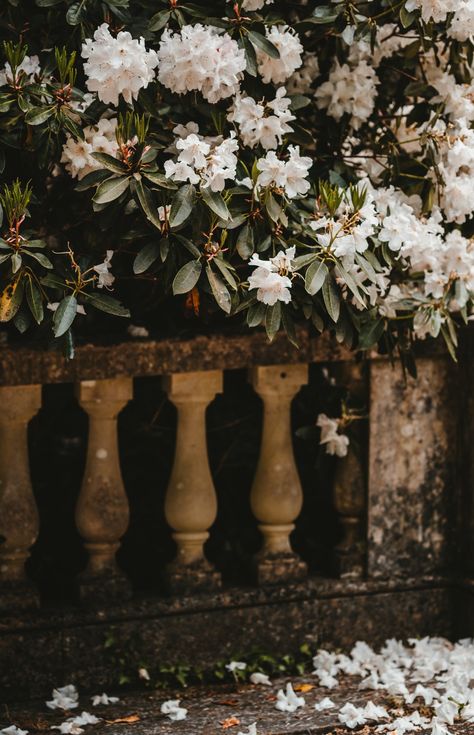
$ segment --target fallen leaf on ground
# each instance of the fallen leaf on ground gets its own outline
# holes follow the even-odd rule
[[[295,692],[306,692],[310,691],[315,688],[315,684],[303,683],[302,684],[294,685],[294,687],[293,688]]]
[[[105,720],[106,724],[132,724],[141,720],[140,716],[136,714],[131,715],[111,720]]]
[[[240,720],[236,717],[232,716],[223,721],[220,722],[221,726],[223,729],[227,729],[236,726],[240,724]]]
[[[230,699],[226,700],[223,700],[216,702],[216,704],[226,706],[230,706],[234,707],[238,705],[238,700],[234,699]]]

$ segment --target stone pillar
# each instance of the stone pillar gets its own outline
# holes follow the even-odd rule
[[[458,504],[459,483],[455,477],[457,433],[456,428],[456,387],[459,381],[456,364],[448,357],[419,357],[417,361],[417,379],[405,378],[399,362],[392,366],[388,360],[373,360],[370,366],[370,417],[368,497],[368,576],[383,578],[409,578],[428,576],[441,573],[453,564],[456,540],[452,530],[453,514]]]
[[[302,489],[294,458],[291,429],[291,403],[296,394],[307,381],[308,369],[306,365],[257,366],[250,370],[250,380],[255,390],[263,400],[264,407],[263,430],[259,461],[251,492],[251,508],[258,521],[263,538],[262,548],[255,560],[258,581],[263,584],[295,580],[303,577],[307,573],[306,564],[293,552],[290,542],[290,535],[294,528],[294,522],[301,510],[303,501]]]
[[[210,371],[173,374],[164,378],[164,386],[169,398],[177,408],[178,414],[176,445],[173,467],[165,499],[165,517],[174,532],[173,537],[177,545],[177,554],[167,573],[167,579],[170,589],[175,592],[211,588],[220,585],[220,576],[211,566],[204,556],[203,546],[209,536],[208,529],[214,523],[217,513],[217,500],[208,460],[205,419],[207,406],[223,388],[222,371]]]
[[[37,605],[38,596],[25,575],[25,563],[29,556],[29,550],[37,538],[39,529],[39,519],[30,479],[28,444],[28,423],[38,411],[41,406],[41,385],[0,387],[0,537],[5,538],[0,544],[0,610],[13,610]]]
[[[343,531],[343,537],[335,549],[335,564],[337,573],[342,577],[361,577],[365,574],[366,552],[366,525],[367,503],[365,462],[361,454],[366,448],[366,422],[358,420],[351,425],[351,440],[346,457],[337,458],[333,493],[334,505],[339,516]],[[353,362],[335,364],[331,369],[331,373],[335,376],[337,383],[346,386],[361,410],[367,409],[368,391],[365,364]]]
[[[89,425],[87,459],[81,490],[76,509],[76,523],[89,555],[88,566],[79,579],[80,599],[100,601],[113,598],[122,599],[130,594],[129,583],[116,565],[116,553],[120,545],[121,538],[127,530],[129,521],[129,506],[122,480],[118,450],[117,419],[119,413],[133,396],[133,382],[128,377],[84,382],[77,383],[76,392],[79,403],[89,416]]]

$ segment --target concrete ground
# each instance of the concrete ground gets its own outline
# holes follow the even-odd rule
[[[361,726],[351,730],[341,725],[337,712],[347,701],[362,707],[370,700],[385,707],[394,718],[408,713],[411,708],[403,710],[400,699],[380,692],[360,691],[355,677],[341,679],[341,685],[332,691],[316,686],[314,678],[309,676],[290,678],[297,693],[305,698],[305,706],[290,714],[281,712],[275,708],[276,694],[290,679],[273,680],[272,686],[226,685],[210,688],[204,686],[173,691],[150,690],[139,693],[119,693],[120,701],[115,704],[93,707],[89,696],[81,696],[78,708],[66,713],[48,710],[44,701],[38,701],[29,705],[2,705],[0,712],[0,730],[13,724],[30,733],[59,733],[57,727],[69,717],[80,714],[84,710],[101,718],[100,724],[84,726],[85,735],[231,735],[246,734],[250,724],[257,722],[257,735],[345,735],[352,732],[361,735],[376,733],[376,726]],[[168,699],[179,699],[188,712],[185,720],[173,722],[160,712],[161,704]],[[464,723],[447,728],[452,735],[474,735],[474,724]],[[328,695],[335,702],[336,708],[319,712],[313,706]],[[419,706],[420,713],[430,717],[430,708]],[[418,733],[431,733],[431,728],[417,729]],[[391,735],[402,735],[394,729],[385,731]]]

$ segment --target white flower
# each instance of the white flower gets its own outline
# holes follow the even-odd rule
[[[150,675],[147,669],[143,667],[138,669],[138,674],[139,678],[145,681],[150,681]],[[130,332],[131,336],[149,336],[148,331],[144,330],[147,333],[138,335],[137,334],[133,334]],[[142,329],[144,329],[140,327],[135,327],[134,330]]]
[[[174,33],[167,29],[163,32],[158,52],[159,67],[158,74],[159,81],[173,92],[181,94],[191,91],[200,91],[207,101],[214,103],[237,93],[246,66],[245,53],[227,33],[222,33],[216,28],[198,23],[194,26],[186,25],[178,32]]]
[[[114,250],[106,250],[106,256],[103,262],[99,264],[94,266],[93,269],[98,275],[97,286],[99,288],[107,288],[111,287],[115,280],[115,277],[110,273],[111,263],[112,258],[114,254]]]
[[[275,100],[268,102],[262,101],[258,103],[251,97],[247,96],[236,95],[233,105],[228,116],[228,120],[239,124],[239,131],[244,145],[252,148],[259,144],[267,150],[275,148],[282,143],[283,136],[293,130],[288,123],[296,118],[289,110],[291,100],[285,96],[286,92],[285,87],[280,87],[276,92]]]
[[[47,707],[54,710],[57,709],[70,710],[78,707],[79,693],[74,685],[68,685],[60,688],[53,689],[52,696],[52,700],[46,702]],[[48,304],[48,307],[54,312],[60,304]],[[77,312],[80,313],[78,307]]]
[[[473,0],[456,0],[454,9],[455,13],[448,28],[448,35],[461,42],[471,40],[474,35],[474,4]]]
[[[257,163],[257,167],[260,172],[257,180],[257,184],[262,187],[273,186],[284,189],[285,193],[289,199],[301,195],[306,194],[310,187],[310,183],[306,178],[313,162],[311,158],[300,156],[299,146],[288,146],[289,157],[287,161],[283,161],[278,159],[274,151],[269,151],[265,157],[258,159]]]
[[[273,0],[243,0],[242,4],[242,8],[248,11],[254,11],[259,10],[263,8],[265,4],[269,4],[273,3]]]
[[[247,668],[247,664],[245,662],[237,661],[231,661],[228,665],[227,663],[225,667],[229,672],[233,673],[235,671],[243,671]]]
[[[287,92],[292,95],[299,94],[305,95],[311,91],[313,82],[320,75],[319,63],[316,54],[309,52],[305,52],[303,59],[303,65],[290,76],[286,83]]]
[[[335,703],[328,697],[325,697],[314,705],[315,710],[319,712],[328,709],[335,707]]]
[[[33,82],[36,75],[39,74],[41,69],[39,59],[37,55],[29,56],[25,55],[24,59],[17,68],[17,77],[22,71],[26,76],[29,82]],[[12,70],[10,64],[6,61],[4,68],[0,70],[0,87],[5,86],[10,81],[12,81]]]
[[[23,730],[14,725],[5,728],[1,730],[0,731],[0,735],[28,735],[28,731],[27,730]]]
[[[215,192],[221,192],[225,187],[225,183],[227,179],[235,180],[238,160],[235,153],[238,149],[238,143],[234,132],[232,131],[229,137],[223,140],[219,137],[218,139],[205,138],[193,132],[179,138],[175,143],[175,147],[178,152],[177,161],[167,160],[164,165],[165,175],[174,181],[188,181],[193,184],[200,184],[202,188],[209,188]]]
[[[259,48],[256,49],[258,70],[264,83],[269,83],[280,84],[285,82],[302,63],[302,59],[303,47],[297,34],[286,25],[274,26],[265,29],[265,34],[267,38],[279,51],[279,58],[273,58]]]
[[[379,82],[375,70],[366,60],[362,60],[353,69],[347,64],[340,65],[336,60],[329,75],[329,79],[318,87],[315,93],[318,107],[327,110],[328,115],[339,121],[345,113],[350,115],[350,124],[357,131],[373,112],[377,90],[376,86]]]
[[[275,706],[279,711],[294,713],[298,708],[305,706],[305,699],[302,697],[298,697],[295,693],[291,683],[288,683],[286,687],[286,692],[280,689],[277,694],[277,700]]]
[[[271,685],[271,681],[267,675],[263,673],[259,672],[255,672],[250,675],[250,680],[252,684],[269,686]]]
[[[420,9],[423,20],[427,23],[432,20],[436,23],[445,21],[448,13],[453,12],[457,9],[458,0],[407,0],[405,7],[410,12],[413,10]]]
[[[257,289],[257,299],[268,305],[274,305],[278,300],[288,304],[291,300],[291,295],[290,290],[292,283],[287,274],[292,272],[292,261],[295,255],[295,248],[293,247],[281,252],[267,261],[262,260],[254,253],[249,261],[249,265],[257,268],[248,279],[250,289]]]
[[[364,725],[367,719],[363,708],[356,707],[351,703],[346,703],[341,709],[338,714],[338,718],[340,722],[352,730],[360,725]]]
[[[100,100],[106,104],[118,105],[120,94],[128,104],[137,99],[140,90],[147,87],[154,77],[154,70],[158,63],[158,57],[155,51],[146,49],[144,39],[133,39],[130,33],[126,31],[120,31],[115,38],[110,34],[108,23],[104,23],[96,29],[93,39],[87,39],[82,46],[82,57],[88,60],[84,65],[84,72],[87,78],[86,84],[89,91],[96,92]]]
[[[321,429],[320,445],[326,444],[326,453],[333,455],[337,455],[339,457],[343,457],[347,455],[349,443],[349,439],[347,436],[338,433],[339,425],[339,420],[330,418],[322,412],[318,417],[316,425]]]
[[[61,160],[72,177],[81,180],[84,176],[92,171],[104,167],[90,154],[95,153],[106,153],[115,158],[119,148],[115,135],[117,123],[117,119],[102,118],[97,124],[83,128],[84,140],[74,138],[68,134],[62,151]]]
[[[113,704],[120,701],[118,697],[110,696],[105,693],[100,694],[102,695],[94,695],[91,699],[93,706]]]
[[[133,338],[149,338],[149,331],[145,327],[131,324],[127,328],[127,333]],[[150,677],[146,669],[140,668],[138,673],[140,679],[150,680]]]
[[[51,729],[55,729],[59,731],[63,735],[81,735],[84,731],[84,729],[74,722],[70,720],[68,720],[57,726],[52,726]]]
[[[180,700],[168,700],[161,705],[161,713],[167,715],[170,720],[175,721],[180,721],[186,719],[187,713],[187,709],[180,707]]]
[[[431,727],[431,731],[430,735],[451,735],[445,724],[441,722],[435,717],[431,721],[430,725]]]

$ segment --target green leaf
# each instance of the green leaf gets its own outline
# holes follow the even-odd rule
[[[26,113],[25,118],[25,122],[33,126],[42,124],[47,120],[54,114],[56,110],[56,106],[49,107],[36,107],[32,108]]]
[[[202,268],[202,263],[196,259],[185,264],[177,273],[173,281],[172,290],[175,295],[189,292],[196,284],[201,274]]]
[[[156,261],[160,254],[160,245],[156,242],[148,242],[140,251],[135,258],[133,264],[133,272],[136,274],[140,274],[144,272]]]
[[[315,8],[313,12],[312,17],[313,22],[318,23],[324,24],[329,23],[333,23],[337,19],[339,14],[338,10],[333,7],[335,6],[320,6]]]
[[[283,210],[276,200],[273,195],[269,192],[266,198],[265,206],[268,214],[271,220],[276,223],[278,222],[281,216]]]
[[[68,24],[73,25],[78,25],[81,21],[84,7],[85,3],[85,0],[79,0],[78,2],[74,2],[68,9],[66,16],[66,20]]]
[[[321,289],[329,271],[325,263],[318,260],[311,263],[308,268],[305,275],[305,289],[310,295],[314,295]]]
[[[58,4],[64,1],[62,0],[36,0],[36,5],[39,7],[50,7]]]
[[[38,325],[43,321],[44,315],[41,292],[31,277],[29,278],[27,283],[26,294],[27,302],[31,312]]]
[[[78,183],[75,188],[75,191],[84,191],[95,186],[105,180],[110,178],[110,172],[104,169],[92,171],[85,175]]]
[[[130,317],[130,311],[126,308],[116,299],[108,295],[95,292],[91,293],[82,293],[84,301],[97,309],[112,315],[122,317]]]
[[[93,202],[97,204],[106,204],[118,198],[129,188],[130,178],[125,176],[123,177],[113,177],[104,181],[99,185],[93,198]]]
[[[148,220],[161,231],[161,222],[158,215],[158,208],[155,202],[151,191],[144,185],[142,180],[135,180],[134,184],[140,204]]]
[[[128,173],[128,169],[126,165],[121,161],[108,154],[100,152],[93,152],[91,155],[107,169],[115,173],[123,175]]]
[[[383,318],[378,319],[373,321],[372,320],[364,324],[360,332],[358,346],[361,349],[368,349],[374,346],[378,342],[384,331],[385,326],[385,322]]]
[[[206,270],[209,283],[213,294],[219,307],[226,313],[230,313],[231,309],[231,298],[228,290],[225,284],[218,274],[216,274],[208,264]]]
[[[259,33],[254,31],[248,30],[248,37],[254,46],[258,47],[272,58],[279,59],[280,55],[278,48],[266,38],[266,37]]]
[[[243,45],[245,54],[246,62],[246,70],[251,76],[256,77],[257,75],[257,60],[254,46],[250,41],[247,36],[243,36]]]
[[[240,232],[237,238],[236,247],[238,253],[243,260],[248,260],[254,252],[254,231],[252,227],[248,221]]]
[[[165,176],[165,175],[158,172],[149,172],[143,170],[142,175],[151,182],[163,188],[172,190],[176,190],[177,188],[176,184]]]
[[[268,306],[267,308],[265,320],[265,328],[269,339],[271,342],[274,338],[280,327],[281,321],[281,304],[279,300],[272,306]]]
[[[24,249],[23,253],[31,257],[41,264],[44,268],[48,269],[52,269],[54,267],[50,261],[43,253]]]
[[[22,259],[21,255],[17,252],[14,252],[11,257],[11,261],[12,271],[13,273],[17,273],[21,267],[22,263]]]
[[[227,221],[231,218],[231,216],[225,202],[220,193],[214,192],[209,187],[201,189],[202,198],[209,208],[222,220]]]
[[[250,328],[255,327],[261,324],[265,316],[266,312],[266,306],[261,302],[256,302],[249,307],[247,314],[247,323]]]
[[[166,26],[169,20],[171,15],[170,11],[165,9],[160,11],[151,17],[149,25],[148,30],[152,32],[155,32],[160,30]]]
[[[400,21],[404,29],[406,29],[410,27],[416,19],[417,15],[415,12],[408,12],[404,4],[402,6],[399,13]]]
[[[328,313],[332,320],[336,323],[339,317],[340,311],[340,297],[338,289],[334,280],[331,276],[325,279],[322,289],[323,300]]]
[[[192,212],[196,196],[196,192],[195,188],[192,184],[188,184],[181,187],[176,193],[173,198],[171,208],[169,221],[170,227],[178,227],[186,221]]]
[[[53,331],[55,336],[59,337],[65,333],[71,326],[75,318],[77,311],[77,300],[75,296],[71,294],[62,299],[53,315]]]
[[[334,270],[337,276],[343,279],[345,283],[354,296],[361,305],[366,306],[360,294],[360,291],[358,286],[351,274],[343,267],[341,263],[336,263]]]

